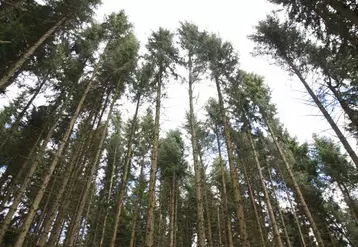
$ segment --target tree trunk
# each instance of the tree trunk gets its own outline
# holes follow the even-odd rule
[[[198,235],[198,247],[206,247],[205,238],[204,214],[203,202],[202,197],[201,187],[202,189],[201,181],[201,177],[199,163],[199,152],[197,143],[196,130],[196,121],[194,113],[193,98],[193,92],[192,65],[191,56],[189,56],[189,79],[188,77],[189,85],[189,120],[191,140],[193,156],[194,169],[195,173],[195,187],[196,191],[197,213],[197,219],[198,225],[197,229]]]
[[[270,183],[272,187],[272,193],[277,204],[277,210],[279,214],[282,225],[282,229],[283,228],[286,240],[287,246],[292,247],[292,246],[287,230],[284,220],[283,214],[279,204],[279,200],[276,193],[276,187],[273,183],[272,173],[271,172],[269,166],[267,169],[270,181]]]
[[[130,131],[130,133],[127,146],[127,150],[125,158],[124,170],[122,175],[120,184],[118,192],[117,199],[115,214],[114,222],[113,231],[110,243],[110,247],[114,247],[115,245],[120,217],[122,208],[123,200],[125,193],[127,182],[128,175],[130,171],[133,141],[136,129],[136,120],[137,120],[140,103],[140,97],[138,97],[137,101],[136,108],[132,121],[132,125]]]
[[[20,188],[15,193],[15,195],[11,205],[7,214],[1,225],[0,230],[0,243],[2,243],[5,234],[10,225],[11,220],[17,210],[22,198],[28,187],[29,186],[37,167],[40,162],[40,156],[43,152],[47,145],[56,126],[56,123],[54,123],[48,132],[46,137],[42,145],[40,146],[38,154],[36,155],[34,160],[27,160],[31,162],[32,162],[27,175],[24,181],[22,181]],[[29,227],[31,223],[33,218],[30,219],[32,220],[28,222]],[[27,231],[26,229],[25,236],[22,238],[26,239],[25,238]],[[24,165],[26,166],[27,161]]]
[[[42,199],[44,195],[45,191],[54,171],[61,157],[69,138],[76,120],[81,110],[85,100],[90,90],[99,69],[99,61],[95,67],[91,77],[83,94],[79,102],[75,111],[72,116],[71,120],[55,155],[52,162],[47,169],[47,173],[46,173],[39,190],[35,197],[33,202],[30,207],[28,213],[26,217],[20,233],[14,247],[21,247],[25,239],[27,233],[30,227],[31,222]],[[108,46],[108,43],[105,49],[106,50]]]
[[[263,114],[264,121],[265,121],[276,147],[285,166],[288,172],[289,177],[293,184],[294,189],[297,196],[302,206],[306,216],[309,221],[319,246],[323,247],[325,246],[324,244],[320,233],[313,218],[309,209],[306,203],[302,193],[296,180],[294,176],[293,172],[279,143],[278,142],[274,132],[265,116]]]
[[[102,247],[103,245],[104,237],[106,230],[108,215],[109,211],[108,210],[109,205],[110,207],[110,202],[113,184],[114,176],[115,175],[114,173],[116,169],[117,148],[116,146],[114,153],[112,168],[111,172],[110,173],[110,182],[109,182],[107,198],[105,198],[106,202],[105,207],[105,215],[103,221],[104,223],[101,232],[100,238],[99,247]]]
[[[248,188],[249,196],[252,206],[255,216],[256,224],[258,228],[260,235],[261,246],[263,247],[266,246],[262,228],[261,224],[260,219],[256,205],[255,199],[248,174],[247,171],[246,166],[243,161],[242,164],[244,174],[246,182]]]
[[[46,76],[37,88],[35,92],[30,99],[26,105],[21,112],[20,112],[15,121],[11,126],[5,138],[0,145],[0,150],[2,150],[2,149],[8,141],[9,139],[12,135],[15,129],[16,129],[23,118],[25,114],[35,99],[38,95],[45,84],[47,80],[47,76]]]
[[[16,73],[18,69],[20,69],[23,65],[33,54],[40,45],[62,25],[64,24],[67,19],[67,17],[63,17],[45,33],[40,37],[38,41],[34,44],[26,51],[24,53],[16,62],[15,64],[11,66],[5,74],[0,79],[0,91],[5,91],[8,86],[11,85],[10,78]]]
[[[221,120],[223,124],[224,128],[225,141],[226,143],[229,163],[230,169],[231,180],[233,188],[234,199],[236,204],[236,214],[238,223],[238,227],[240,235],[240,242],[243,247],[246,247],[250,245],[246,229],[245,218],[242,198],[241,197],[240,190],[237,173],[235,165],[233,151],[233,147],[230,134],[229,124],[226,117],[226,111],[225,113],[224,103],[221,91],[218,77],[216,77],[215,80],[219,101],[220,110],[221,116]]]
[[[141,168],[139,178],[139,190],[135,203],[135,207],[133,215],[132,224],[130,242],[130,246],[128,247],[134,247],[135,239],[136,234],[138,217],[139,217],[140,213],[141,202],[144,190],[145,185],[144,168],[144,157],[141,162]]]
[[[354,200],[351,196],[348,189],[347,188],[343,183],[338,183],[337,181],[338,187],[339,187],[348,206],[354,218],[357,225],[358,225],[358,209]]]
[[[219,247],[222,247],[222,234],[221,225],[220,210],[220,206],[218,206],[217,209],[217,221],[218,227],[217,225],[218,229],[218,239]]]
[[[156,109],[155,120],[154,133],[153,146],[151,160],[150,179],[149,183],[148,198],[147,222],[146,226],[145,239],[145,247],[153,247],[154,239],[154,218],[155,196],[156,173],[157,171],[157,162],[158,148],[159,138],[160,116],[161,97],[162,75],[162,70],[160,69],[158,76],[157,88],[156,103]]]
[[[317,106],[320,110],[332,128],[350,156],[357,168],[358,168],[358,157],[352,148],[343,134],[330,115],[320,101],[308,84],[300,72],[288,57],[286,60],[289,65],[299,78],[302,83]]]
[[[274,214],[270,199],[267,188],[266,189],[265,179],[262,172],[262,169],[257,152],[256,151],[250,130],[249,131],[248,129],[247,134],[250,144],[251,149],[253,153],[260,180],[264,195],[265,200],[267,207],[268,212],[270,217],[271,223],[273,229],[274,239],[276,239],[277,245],[277,246],[282,247],[283,247],[283,245],[280,234],[279,228],[277,224],[275,214]],[[251,127],[248,128],[251,129]]]
[[[172,184],[170,190],[170,215],[169,234],[169,247],[174,247],[174,234],[175,228],[174,230],[175,208],[175,193],[176,187],[175,176],[175,172],[174,170],[173,175]]]
[[[93,182],[93,176],[95,175],[97,168],[99,164],[100,157],[103,151],[103,146],[105,139],[107,135],[107,130],[112,112],[116,101],[117,101],[119,94],[120,94],[118,89],[118,92],[117,92],[112,100],[109,110],[107,119],[104,125],[102,130],[100,142],[94,159],[91,168],[89,172],[88,180],[84,189],[84,190],[79,207],[76,213],[76,215],[73,221],[74,222],[73,227],[68,230],[68,232],[64,246],[72,246],[74,243],[75,237],[78,230],[78,229],[88,195],[90,191],[90,188]],[[71,224],[72,226],[72,221]]]

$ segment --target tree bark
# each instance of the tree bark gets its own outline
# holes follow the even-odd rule
[[[141,162],[141,168],[139,178],[139,191],[136,199],[134,212],[133,215],[131,232],[130,243],[129,247],[136,247],[134,246],[135,242],[135,239],[137,227],[137,223],[140,212],[141,202],[144,190],[145,185],[144,168],[144,157]]]
[[[245,178],[246,182],[248,188],[249,196],[252,206],[255,216],[256,224],[259,231],[261,244],[262,247],[266,246],[262,228],[261,224],[260,219],[256,205],[255,199],[251,185],[249,177],[247,171],[246,166],[243,161],[242,164],[242,165]]]
[[[56,126],[56,123],[54,123],[48,132],[46,137],[42,145],[40,146],[38,154],[35,156],[35,160],[27,160],[31,162],[32,162],[27,175],[24,181],[22,181],[20,188],[16,192],[8,213],[7,213],[5,218],[1,225],[0,230],[0,243],[2,243],[5,234],[10,225],[11,220],[17,209],[26,190],[30,184],[30,183],[38,165],[40,162],[40,156],[46,147]],[[32,220],[28,222],[29,228],[33,218],[30,219]],[[24,237],[23,235],[23,240],[24,242],[25,238],[27,231],[26,232]],[[26,166],[27,161],[24,165]]]
[[[137,120],[140,103],[140,98],[139,96],[137,100],[136,109],[134,115],[132,119],[132,125],[130,131],[130,133],[127,146],[127,150],[125,158],[124,170],[122,175],[120,184],[118,192],[116,205],[114,222],[113,231],[110,243],[110,247],[114,247],[115,245],[120,217],[122,209],[123,200],[125,193],[128,175],[130,171],[133,141],[136,129],[136,122]]]
[[[52,161],[47,170],[47,172],[44,177],[41,186],[40,184],[40,189],[36,195],[33,202],[30,207],[28,213],[26,217],[20,233],[14,247],[22,247],[24,241],[30,226],[32,220],[41,201],[46,189],[48,184],[57,165],[59,161],[66,146],[74,125],[81,110],[85,100],[91,88],[97,73],[99,69],[99,61],[95,67],[91,77],[81,98],[74,113],[73,114],[67,129],[65,133],[57,151]],[[105,49],[106,50],[108,46],[108,43]],[[100,59],[103,57],[103,53]]]
[[[238,182],[238,178],[234,160],[233,149],[228,121],[227,121],[223,98],[221,92],[219,78],[216,76],[215,80],[219,101],[220,110],[221,116],[221,120],[223,124],[224,128],[225,141],[226,143],[229,163],[230,169],[231,180],[233,188],[234,199],[236,204],[236,214],[238,223],[238,227],[240,235],[240,242],[243,247],[247,247],[250,246],[246,229],[245,218],[242,198],[241,197],[240,186]]]
[[[278,198],[276,192],[276,187],[273,183],[272,173],[271,172],[269,166],[267,169],[270,181],[270,183],[272,187],[272,192],[275,200],[277,204],[277,210],[279,214],[282,225],[282,229],[283,228],[286,240],[287,246],[292,247],[292,246],[287,230],[284,219],[281,208],[280,207]]]
[[[105,139],[107,135],[107,130],[112,112],[116,101],[117,101],[119,94],[120,94],[118,89],[118,92],[117,92],[112,100],[109,110],[107,119],[104,125],[102,130],[100,142],[94,159],[91,168],[89,172],[88,180],[85,187],[78,210],[77,209],[76,215],[72,229],[70,228],[68,232],[67,237],[65,241],[64,246],[72,246],[74,243],[75,237],[78,230],[78,229],[88,195],[90,191],[90,188],[93,182],[93,177],[95,174],[99,163],[100,157],[103,151],[103,146]]]
[[[195,183],[196,195],[197,209],[196,207],[197,213],[197,219],[198,225],[197,229],[198,237],[198,247],[206,247],[205,237],[204,214],[204,207],[203,207],[201,177],[199,163],[199,152],[197,143],[196,128],[196,121],[194,113],[193,98],[193,86],[192,69],[192,65],[191,56],[189,56],[189,64],[188,62],[189,72],[188,78],[189,84],[189,120],[191,140],[193,156],[194,169],[195,173]]]
[[[219,247],[222,247],[222,234],[221,225],[220,210],[220,206],[218,206],[217,209],[217,221],[218,227],[217,225],[218,229],[218,239]]]
[[[169,247],[174,247],[174,234],[175,228],[174,230],[175,222],[175,195],[176,187],[175,176],[175,172],[174,170],[173,175],[172,184],[170,190],[170,215],[169,220],[170,218],[169,229]]]
[[[227,191],[225,174],[225,170],[222,158],[221,146],[219,136],[219,129],[217,125],[216,127],[216,138],[218,150],[219,157],[220,173],[221,171],[222,188],[223,192],[222,194],[223,206],[223,210],[225,226],[226,230],[225,233],[227,240],[228,247],[233,247],[233,242],[231,224],[231,218],[228,213],[228,202]]]
[[[26,51],[24,53],[16,62],[15,64],[11,66],[5,74],[0,79],[0,89],[1,91],[5,91],[8,86],[11,85],[10,78],[16,73],[18,69],[20,69],[23,65],[33,54],[40,45],[62,25],[64,24],[67,19],[67,17],[63,17],[45,33],[40,37],[38,41],[34,44]]]
[[[318,98],[305,80],[300,72],[290,59],[286,57],[287,62],[298,77],[315,103],[322,113],[336,134],[339,139],[342,143],[347,152],[358,169],[358,157],[349,143],[341,131],[332,118]]]
[[[250,130],[249,131],[248,129],[247,134],[250,144],[251,149],[253,153],[260,180],[264,195],[265,200],[267,207],[268,212],[270,217],[271,223],[273,229],[274,239],[276,239],[277,245],[277,246],[282,247],[283,247],[283,245],[280,234],[278,225],[277,224],[275,214],[274,214],[270,199],[267,188],[266,189],[265,179],[262,172],[262,169],[257,152],[256,151]]]
[[[160,69],[158,76],[157,86],[156,107],[154,134],[153,142],[153,146],[151,159],[150,180],[149,182],[148,201],[147,220],[145,236],[145,247],[153,247],[154,241],[154,218],[155,196],[155,188],[156,180],[157,164],[158,148],[159,138],[160,116],[161,97],[162,77],[162,69]]]
[[[284,163],[290,179],[292,181],[295,192],[301,204],[306,216],[309,221],[319,246],[323,247],[325,246],[320,233],[313,218],[309,209],[306,203],[300,188],[295,178],[292,170],[280,145],[277,140],[276,136],[271,127],[271,126],[265,116],[263,115],[264,120],[268,128],[269,132],[271,135],[277,149],[283,162]]]

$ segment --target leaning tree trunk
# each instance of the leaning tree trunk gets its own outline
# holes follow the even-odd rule
[[[216,77],[215,80],[219,101],[219,104],[221,116],[221,120],[223,124],[224,128],[225,141],[226,143],[229,163],[230,169],[231,180],[232,184],[235,203],[236,214],[240,236],[239,235],[241,245],[244,247],[250,246],[248,239],[248,235],[246,229],[245,217],[244,212],[243,203],[240,192],[240,186],[238,181],[238,177],[235,165],[234,157],[233,152],[233,148],[228,121],[226,117],[226,111],[225,113],[224,103],[221,91],[218,77]]]
[[[10,79],[23,65],[33,54],[36,50],[43,42],[47,40],[47,38],[55,32],[60,26],[64,24],[67,19],[67,17],[63,17],[45,33],[40,37],[38,41],[34,44],[26,51],[24,53],[15,63],[15,64],[11,66],[5,74],[0,79],[0,91],[5,91],[8,86],[11,85]]]
[[[258,228],[260,236],[261,246],[266,246],[265,241],[265,240],[261,224],[260,219],[257,208],[255,199],[251,185],[249,177],[247,171],[246,166],[243,161],[242,164],[244,175],[248,189],[249,196],[255,216],[256,224]]]
[[[310,223],[312,229],[318,243],[319,247],[323,247],[325,246],[323,240],[315,222],[307,205],[300,188],[294,176],[293,172],[283,151],[280,145],[277,140],[277,138],[271,126],[266,118],[264,114],[262,114],[265,122],[271,135],[276,147],[283,162],[284,163],[290,179],[293,184],[293,187],[298,198],[301,204],[307,218]]]
[[[64,203],[61,201],[63,198],[67,187],[68,189],[68,183],[70,179],[73,175],[75,169],[85,155],[87,143],[92,143],[93,139],[93,135],[87,136],[82,140],[78,148],[71,159],[69,166],[66,170],[60,187],[54,201],[52,203],[51,207],[48,212],[48,216],[45,221],[38,245],[41,247],[45,246],[52,224],[53,220],[55,219],[56,215],[61,203]],[[94,111],[89,115],[88,120],[92,119],[93,115],[95,115],[90,126],[91,130],[95,126],[95,122],[99,114]],[[104,113],[104,108],[101,114],[98,121],[98,126]],[[108,99],[108,95],[106,99],[104,104],[106,107]]]
[[[342,183],[337,182],[338,186],[340,189],[343,195],[343,197],[351,212],[351,213],[353,216],[357,225],[358,225],[358,210],[357,206],[349,192],[348,188]]]
[[[202,190],[201,179],[199,163],[199,152],[197,143],[196,128],[196,121],[194,113],[193,98],[193,90],[192,66],[191,57],[189,57],[189,115],[189,121],[192,147],[195,176],[196,201],[197,203],[197,219],[198,225],[197,229],[198,237],[198,247],[206,247],[205,238],[204,213],[203,203],[202,196]]]
[[[15,193],[12,203],[6,216],[1,225],[0,230],[0,243],[2,243],[5,234],[10,225],[11,220],[17,210],[22,198],[28,187],[29,186],[37,167],[40,162],[40,155],[44,153],[43,152],[47,145],[56,126],[56,124],[53,124],[51,128],[48,132],[46,137],[44,141],[39,149],[38,154],[36,155],[34,160],[27,160],[31,162],[28,173],[24,181],[22,181],[20,188]],[[30,227],[33,218],[30,219],[28,223]],[[25,238],[27,231],[26,232],[23,240],[25,240]],[[27,163],[26,161],[25,166]]]
[[[37,88],[35,92],[27,103],[26,105],[21,112],[20,112],[15,121],[11,126],[6,136],[2,141],[0,145],[0,151],[3,148],[13,134],[14,131],[18,126],[25,115],[25,114],[30,107],[33,102],[38,95],[45,84],[47,80],[47,76],[45,76],[45,77]]]
[[[154,219],[155,197],[155,188],[156,178],[157,166],[158,146],[159,140],[160,114],[161,98],[162,76],[162,72],[160,69],[158,76],[157,88],[156,103],[156,110],[154,128],[154,134],[151,161],[150,177],[148,195],[148,201],[147,220],[145,236],[145,247],[153,247],[154,241]]]
[[[69,229],[67,237],[64,246],[72,246],[74,243],[75,237],[78,230],[85,204],[87,200],[88,195],[90,191],[90,188],[93,182],[93,180],[92,179],[96,172],[97,168],[99,164],[100,157],[103,151],[103,145],[107,134],[107,130],[111,116],[112,113],[114,108],[115,102],[117,101],[119,94],[119,89],[118,91],[114,96],[111,103],[109,110],[107,119],[104,125],[102,130],[100,142],[94,159],[90,170],[88,180],[85,187],[81,200],[80,205],[77,212],[76,211],[76,216],[73,221],[74,221],[73,227]]]
[[[123,199],[125,194],[128,175],[130,171],[132,152],[133,141],[136,129],[136,120],[137,120],[140,103],[140,97],[138,97],[135,112],[132,121],[132,125],[130,131],[130,133],[127,146],[127,150],[125,158],[125,162],[122,175],[120,184],[117,197],[114,221],[113,231],[112,236],[110,242],[110,247],[114,247],[115,245],[120,218],[122,210]]]
[[[96,65],[91,77],[81,98],[79,102],[75,111],[72,116],[69,124],[56,153],[55,154],[53,159],[51,163],[48,167],[39,190],[34,199],[29,209],[28,213],[26,217],[20,233],[14,247],[20,247],[22,246],[26,236],[31,224],[33,218],[43,197],[48,184],[57,165],[61,157],[66,146],[74,125],[81,110],[85,100],[91,88],[97,73],[99,69],[99,61]],[[106,50],[108,46],[108,43],[105,49]]]
[[[282,225],[282,227],[284,231],[285,236],[287,245],[288,247],[292,247],[292,246],[287,230],[284,219],[282,211],[279,204],[279,200],[277,195],[276,192],[276,187],[273,183],[272,173],[271,172],[269,167],[268,166],[267,171],[269,176],[271,187],[272,185],[272,192],[277,205],[277,210],[279,214]]]
[[[299,70],[297,68],[289,58],[286,58],[287,63],[289,64],[292,69],[299,78],[302,83],[313,100],[324,116],[334,131],[353,161],[357,168],[358,168],[358,157],[357,155],[339,128],[325,108],[303,77]]]
[[[265,203],[266,201],[267,209],[269,214],[274,235],[274,239],[276,239],[277,245],[277,246],[282,247],[283,247],[283,243],[282,242],[280,233],[279,228],[277,224],[276,218],[272,207],[268,191],[266,187],[265,180],[264,175],[263,177],[262,169],[256,149],[254,145],[254,144],[250,130],[248,130],[247,133],[251,149],[253,153],[256,165],[256,166],[260,180],[264,195]]]

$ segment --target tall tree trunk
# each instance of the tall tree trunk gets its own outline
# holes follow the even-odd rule
[[[123,199],[125,194],[127,182],[128,175],[130,171],[132,152],[133,141],[136,129],[136,124],[141,98],[142,97],[138,97],[136,105],[136,107],[134,115],[132,119],[132,125],[130,131],[130,133],[127,146],[127,152],[126,152],[124,168],[119,188],[118,193],[116,200],[116,205],[114,222],[113,231],[110,243],[110,247],[114,247],[115,245],[120,217],[122,209]]]
[[[46,146],[50,140],[52,134],[56,126],[56,123],[52,125],[52,126],[48,132],[46,137],[44,141],[40,147],[38,152],[36,155],[34,160],[29,160],[31,163],[28,173],[24,181],[22,181],[20,188],[15,193],[15,195],[11,205],[7,214],[1,225],[0,230],[0,243],[2,243],[5,234],[10,225],[11,220],[15,213],[20,203],[22,198],[28,187],[29,186],[37,167],[40,162],[40,157],[44,150],[45,150]],[[33,217],[28,223],[30,225],[32,221]],[[26,232],[24,238],[25,238],[27,231]],[[25,164],[26,165],[27,161]]]
[[[134,246],[135,242],[135,238],[137,229],[137,223],[140,212],[141,202],[144,190],[145,185],[144,168],[144,156],[141,162],[141,168],[139,178],[139,190],[136,199],[134,209],[135,207],[133,215],[131,232],[130,243],[129,247],[136,247]]]
[[[161,97],[162,77],[162,69],[159,70],[158,76],[157,87],[156,104],[156,108],[154,128],[154,134],[151,161],[150,177],[148,195],[148,201],[147,220],[145,236],[145,247],[153,247],[154,241],[154,219],[155,197],[155,188],[156,180],[157,164],[158,148],[159,138],[160,116]]]
[[[301,204],[307,218],[310,223],[311,226],[316,239],[320,247],[324,247],[325,246],[320,233],[313,218],[309,209],[306,203],[300,188],[295,178],[292,170],[280,145],[277,140],[276,136],[271,126],[266,118],[264,114],[262,114],[265,122],[271,135],[276,147],[283,162],[284,163],[290,179],[293,184],[294,189],[297,196]]]
[[[40,45],[62,25],[64,24],[67,19],[67,17],[62,17],[59,21],[52,26],[49,30],[40,37],[36,43],[35,43],[26,51],[24,53],[15,63],[15,64],[11,66],[5,74],[0,79],[0,91],[5,91],[8,86],[11,85],[10,78],[16,73],[18,69],[20,69],[23,65],[33,54]]]
[[[169,230],[169,247],[174,247],[174,234],[175,228],[174,230],[175,223],[174,225],[175,213],[175,195],[176,187],[175,176],[175,172],[174,170],[173,175],[172,184],[170,190],[170,214],[169,221],[170,219]]]
[[[219,101],[220,110],[221,116],[221,120],[223,124],[224,128],[225,141],[226,143],[229,163],[230,169],[231,182],[232,182],[234,198],[235,202],[236,215],[238,223],[238,227],[240,235],[240,242],[243,247],[250,246],[246,229],[245,218],[242,198],[241,197],[240,186],[238,181],[238,177],[235,165],[234,157],[233,152],[233,147],[231,139],[229,124],[227,120],[222,94],[221,92],[219,78],[216,76],[215,80]]]
[[[250,130],[249,131],[248,129],[247,134],[250,144],[251,149],[253,153],[260,180],[264,195],[265,200],[267,207],[268,212],[270,217],[271,223],[273,229],[274,239],[276,239],[277,245],[277,246],[282,247],[283,247],[283,243],[282,242],[280,233],[279,228],[277,224],[275,214],[274,214],[269,195],[267,188],[266,189],[265,179],[262,172],[262,168],[259,159],[258,155],[256,151]],[[248,126],[250,126],[249,123]],[[251,129],[251,127],[248,128]]]
[[[45,77],[37,88],[36,90],[21,112],[20,112],[15,121],[11,126],[5,138],[1,143],[0,146],[0,151],[5,146],[12,135],[14,131],[18,126],[21,121],[25,115],[25,114],[30,107],[33,102],[40,92],[43,87],[47,81],[47,77],[49,76],[45,76]]]
[[[48,241],[48,245],[46,246],[56,246],[56,243],[60,237],[60,233],[61,233],[65,224],[66,218],[65,220],[65,215],[70,203],[70,200],[68,200],[63,203],[62,209],[59,210],[55,221],[51,230],[51,234],[49,239]]]
[[[100,60],[96,65],[92,74],[92,75],[80,100],[75,111],[72,116],[69,124],[56,153],[54,156],[53,160],[47,169],[47,172],[44,177],[41,185],[39,190],[34,199],[29,209],[28,213],[26,217],[20,233],[14,247],[22,247],[24,241],[28,231],[30,227],[31,222],[42,199],[44,195],[45,191],[55,169],[59,161],[66,146],[74,125],[81,110],[85,100],[91,88],[97,73],[99,69]],[[108,46],[108,43],[105,49],[106,50]],[[103,53],[100,59],[103,57]]]
[[[218,239],[219,247],[222,247],[222,236],[221,223],[220,210],[220,206],[218,206],[217,209],[217,219],[218,235]]]
[[[244,175],[246,182],[248,188],[249,196],[251,202],[255,217],[257,227],[259,231],[260,235],[261,246],[263,247],[266,246],[265,241],[265,240],[261,224],[260,219],[257,208],[255,199],[251,185],[249,177],[247,171],[246,166],[243,161],[242,164]]]
[[[75,238],[81,219],[87,198],[90,191],[90,188],[93,182],[93,177],[95,174],[97,170],[98,164],[99,166],[100,157],[103,151],[103,146],[105,139],[107,135],[107,131],[111,115],[113,111],[114,106],[120,94],[119,88],[118,91],[114,96],[111,103],[109,110],[107,119],[104,125],[102,130],[100,142],[94,159],[90,170],[88,180],[85,187],[78,210],[74,219],[73,220],[74,224],[72,226],[72,221],[71,223],[72,227],[68,231],[67,237],[65,241],[64,246],[72,246],[74,243]]]
[[[284,219],[282,212],[282,211],[279,204],[279,200],[276,193],[276,187],[273,183],[273,180],[271,171],[269,167],[268,166],[267,171],[269,176],[271,187],[272,185],[272,193],[276,202],[277,206],[277,210],[279,214],[282,225],[283,231],[284,229],[284,233],[286,240],[287,246],[292,247],[292,246],[287,230]]]
[[[83,222],[81,225],[83,224],[83,228],[82,231],[79,231],[78,238],[77,236],[75,243],[75,247],[77,244],[81,247],[85,241],[83,241],[83,237],[85,236],[86,223],[90,212],[93,205],[92,200],[94,193],[95,195],[95,190],[94,186],[96,185],[92,184],[90,190],[90,197],[88,201],[88,205],[85,216],[84,216],[82,220]],[[81,241],[79,244],[77,243],[80,241]],[[87,246],[86,244],[85,246]]]
[[[340,189],[343,195],[343,197],[347,204],[354,218],[357,225],[358,225],[358,209],[356,204],[350,194],[348,189],[347,188],[343,183],[338,183],[337,181],[338,186]]]
[[[110,174],[110,180],[108,188],[107,197],[105,197],[105,209],[104,207],[105,213],[103,221],[104,223],[101,232],[99,244],[99,247],[102,247],[103,245],[104,237],[106,230],[108,216],[109,212],[108,208],[110,204],[111,195],[112,191],[114,177],[115,175],[114,173],[116,169],[117,149],[119,148],[115,147],[114,155],[113,160],[112,168]]]
[[[346,101],[345,101],[340,93],[335,87],[330,84],[328,84],[328,87],[331,91],[339,103],[341,107],[347,115],[349,119],[350,119],[356,130],[358,130],[358,112],[350,107]]]
[[[196,126],[197,126],[195,117],[194,113],[193,98],[193,88],[192,69],[192,65],[191,56],[189,56],[189,65],[188,63],[189,71],[188,79],[189,83],[189,121],[192,147],[195,176],[196,201],[197,203],[197,219],[198,225],[197,229],[198,235],[198,247],[206,247],[205,237],[204,214],[202,195],[201,189],[202,189],[201,181],[201,177],[199,163],[199,157],[198,142],[196,134]]]
[[[204,202],[206,215],[207,221],[207,228],[208,234],[207,239],[208,237],[208,243],[209,247],[214,247],[213,240],[212,230],[211,221],[211,217],[209,203],[207,196],[206,180],[204,179],[203,185],[204,195]],[[202,167],[202,163],[201,161],[201,165]],[[204,174],[203,175],[204,177]]]
[[[349,143],[339,128],[325,108],[303,77],[299,70],[297,68],[289,58],[286,58],[287,63],[289,64],[292,69],[296,74],[302,83],[313,100],[324,116],[332,128],[350,156],[357,168],[358,168],[358,157]]]

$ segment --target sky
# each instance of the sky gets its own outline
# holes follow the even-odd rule
[[[110,13],[123,9],[133,24],[138,40],[144,45],[152,31],[156,31],[160,26],[176,32],[180,21],[191,21],[203,29],[219,34],[222,38],[231,42],[237,50],[240,58],[240,65],[241,69],[264,76],[266,84],[272,89],[272,101],[277,105],[278,116],[292,135],[302,142],[311,140],[313,133],[328,135],[334,137],[330,128],[317,109],[308,105],[308,97],[299,81],[280,68],[272,64],[272,60],[266,57],[255,57],[251,55],[255,44],[246,37],[254,32],[254,26],[268,14],[277,7],[264,0],[250,0],[246,1],[234,0],[224,0],[218,1],[208,0],[103,0],[103,5],[97,10],[97,17],[101,19]],[[187,86],[177,83],[169,84],[166,90],[168,96],[163,102],[163,109],[161,119],[161,128],[164,132],[170,129],[182,126],[184,122],[185,112],[188,107]],[[202,113],[203,106],[209,97],[216,95],[214,85],[203,82],[195,87],[195,94],[198,98],[195,106],[198,114]],[[340,122],[344,121],[339,113],[335,118]],[[356,148],[356,143],[351,142]]]

